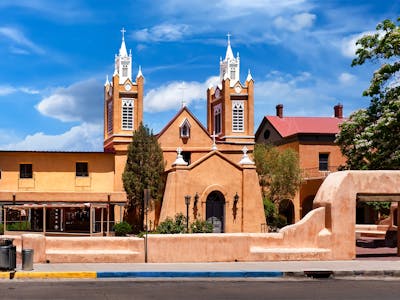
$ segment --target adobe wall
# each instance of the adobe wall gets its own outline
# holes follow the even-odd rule
[[[400,193],[400,171],[343,171],[330,174],[322,184],[314,200],[314,207],[325,207],[326,211],[326,216],[325,220],[327,229],[332,233],[332,257],[335,259],[355,259],[355,230],[356,208],[356,199],[357,193],[375,193],[379,194],[392,193]]]

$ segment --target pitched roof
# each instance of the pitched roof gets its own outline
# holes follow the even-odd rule
[[[265,119],[269,121],[270,123],[277,131],[283,138],[297,134],[335,134],[339,132],[339,124],[340,124],[347,120],[345,118],[325,117],[283,117],[281,118],[277,116],[265,116]]]

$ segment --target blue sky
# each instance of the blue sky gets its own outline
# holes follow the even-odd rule
[[[334,104],[343,103],[345,116],[368,105],[370,99],[360,96],[368,85],[372,72],[379,66],[372,64],[352,68],[350,64],[353,57],[357,38],[374,30],[377,23],[387,18],[394,20],[400,15],[400,1],[370,1],[253,0],[249,1],[237,0],[176,0],[130,1],[74,0],[64,1],[42,0],[0,0],[0,7],[0,150],[25,150],[102,151],[103,127],[103,86],[107,75],[111,76],[114,70],[114,57],[121,43],[121,28],[126,27],[125,39],[128,49],[132,49],[134,75],[141,64],[145,79],[144,122],[157,133],[179,109],[182,97],[194,114],[205,124],[206,90],[219,74],[219,57],[225,55],[227,34],[231,33],[231,42],[234,53],[239,52],[241,59],[241,82],[245,80],[249,68],[255,81],[255,131],[264,115],[275,114],[275,105],[282,102],[286,116],[332,116]]]

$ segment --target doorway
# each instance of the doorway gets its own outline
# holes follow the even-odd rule
[[[208,196],[206,202],[206,220],[212,224],[213,226],[213,233],[223,233],[224,231],[224,213],[225,199],[222,193],[218,191],[212,191]]]

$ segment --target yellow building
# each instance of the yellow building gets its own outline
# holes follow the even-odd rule
[[[143,120],[143,91],[144,79],[140,67],[134,81],[132,77],[132,54],[128,54],[123,36],[119,52],[115,57],[115,70],[110,82],[107,78],[104,88],[104,152],[70,152],[0,151],[0,204],[4,209],[0,220],[26,221],[32,230],[58,234],[83,232],[93,234],[109,231],[113,223],[121,220],[126,199],[122,181],[122,174],[125,166],[127,150],[133,132]],[[156,220],[162,220],[190,208],[190,220],[197,218],[206,219],[214,223],[214,232],[260,232],[265,220],[260,190],[254,164],[247,155],[247,151],[252,151],[254,144],[253,112],[254,108],[254,84],[250,71],[244,84],[239,81],[240,59],[233,56],[229,38],[225,59],[220,62],[220,84],[216,87],[209,88],[207,92],[207,129],[203,126],[187,108],[183,107],[158,135],[166,163],[167,181],[160,214],[152,217]],[[186,207],[185,196],[192,199]]]

